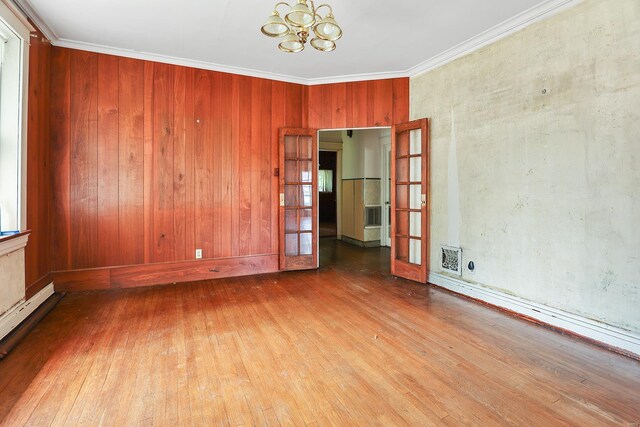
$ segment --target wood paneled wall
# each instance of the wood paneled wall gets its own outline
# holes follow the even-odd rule
[[[407,122],[409,118],[409,78],[403,78],[390,79],[308,86],[309,95],[308,122],[310,127],[322,129],[333,129],[390,126],[397,123]]]
[[[192,260],[197,247],[203,249],[203,258],[226,258],[277,253],[277,179],[273,176],[277,163],[277,128],[284,126],[301,127],[306,110],[302,103],[304,86],[54,47],[52,58],[52,107],[51,116],[53,184],[54,202],[52,212],[52,267],[53,271]]]
[[[51,189],[50,184],[49,143],[50,67],[51,45],[47,42],[43,42],[43,37],[41,33],[37,33],[38,37],[32,37],[30,41],[29,60],[30,64],[29,73],[28,101],[27,138],[27,228],[31,230],[25,253],[25,283],[27,298],[36,293],[49,283],[50,261],[50,249],[49,230]]]
[[[51,193],[51,266],[57,285],[68,279],[70,289],[80,289],[95,276],[99,287],[122,286],[112,273],[117,266],[147,266],[126,270],[127,275],[159,274],[158,263],[164,263],[185,281],[190,279],[196,247],[203,250],[203,259],[219,259],[240,275],[243,269],[266,271],[278,267],[273,258],[260,258],[250,262],[245,259],[278,253],[278,182],[273,173],[278,164],[278,129],[282,127],[356,127],[388,125],[408,118],[408,79],[400,79],[308,87],[294,84],[54,47],[51,56]],[[212,267],[211,278],[222,274]],[[197,277],[207,276],[199,266]]]

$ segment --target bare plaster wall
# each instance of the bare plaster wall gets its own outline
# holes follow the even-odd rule
[[[634,331],[640,331],[640,0],[588,0],[480,50],[434,70],[411,79],[411,118],[431,118],[431,254],[439,254],[440,244],[460,245],[463,249],[464,280]],[[439,257],[431,255],[430,270],[440,272]],[[471,274],[465,266],[473,259],[477,271]]]
[[[0,257],[0,317],[15,305],[24,300],[25,296],[24,275],[25,268],[24,255],[24,249],[20,249],[1,256]]]

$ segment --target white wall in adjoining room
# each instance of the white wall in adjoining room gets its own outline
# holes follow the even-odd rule
[[[472,259],[476,266],[475,274],[463,269],[463,280],[625,329],[640,332],[640,112],[640,2],[636,0],[586,0],[576,6],[441,67],[411,79],[411,118],[431,118],[430,176],[431,219],[431,254],[439,254],[441,244],[458,244],[449,240],[459,238],[464,266]],[[431,256],[430,271],[441,272],[438,256]]]
[[[351,138],[347,136],[347,131],[343,131],[343,179],[380,178],[382,173],[381,166],[381,135],[389,134],[389,130],[384,128],[372,128],[370,129],[360,129],[354,130]]]

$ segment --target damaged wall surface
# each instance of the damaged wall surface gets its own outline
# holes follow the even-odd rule
[[[464,280],[633,331],[640,331],[640,146],[640,0],[589,0],[437,69],[411,79],[411,118],[431,118],[431,272],[441,272],[438,256],[441,244],[460,245],[463,249]],[[477,269],[473,274],[465,268],[471,259]]]

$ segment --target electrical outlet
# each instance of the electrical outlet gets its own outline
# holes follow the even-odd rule
[[[196,249],[195,252],[195,258],[198,259],[202,259],[202,249]]]

